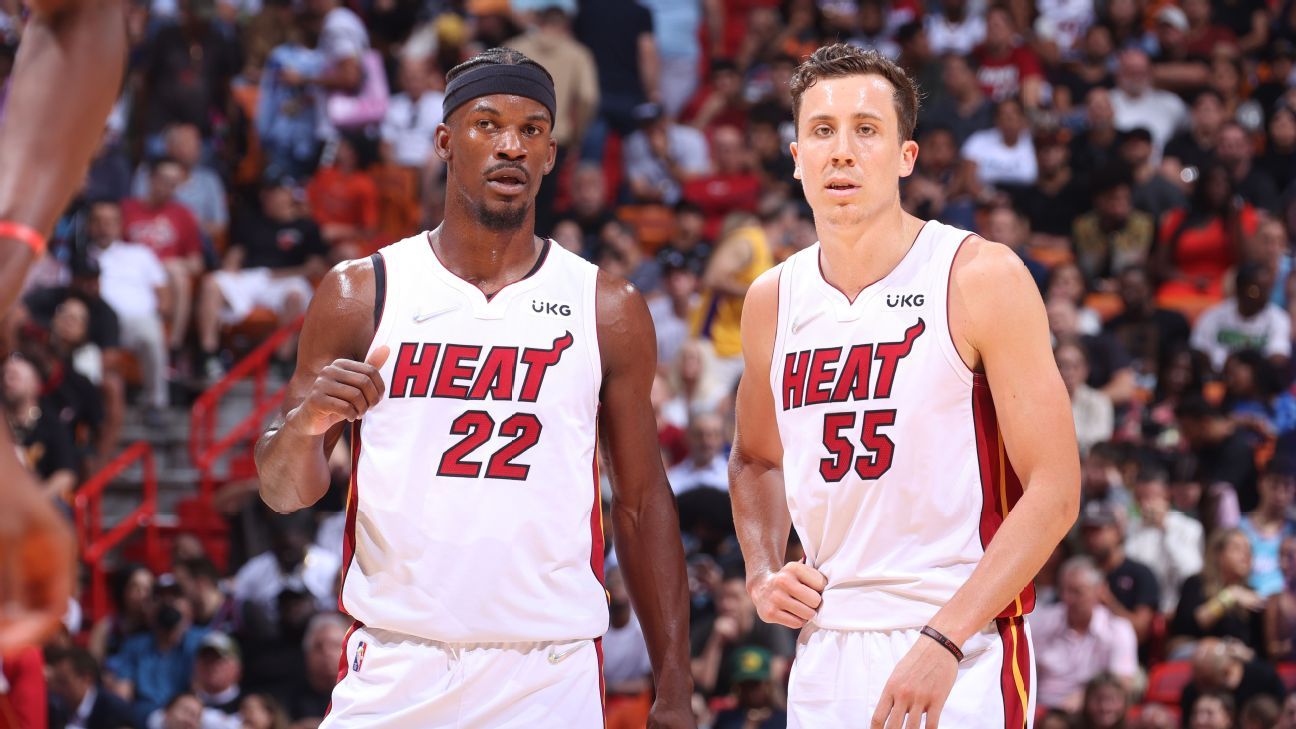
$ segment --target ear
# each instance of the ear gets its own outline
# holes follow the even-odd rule
[[[790,143],[789,148],[794,164],[794,170],[793,175],[794,179],[801,180],[801,169],[799,159],[799,149],[796,141]]]
[[[547,175],[553,170],[556,164],[557,144],[555,140],[551,137],[549,143],[547,157],[543,170],[543,174]]]
[[[443,162],[447,162],[451,159],[450,144],[450,131],[447,125],[443,122],[438,125],[434,134],[433,147],[437,156]]]
[[[907,177],[913,172],[918,154],[919,150],[919,145],[914,140],[909,140],[902,143],[901,147],[900,177]]]

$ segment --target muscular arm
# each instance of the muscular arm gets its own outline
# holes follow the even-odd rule
[[[688,713],[692,691],[689,656],[688,615],[689,611],[684,556],[675,504],[658,451],[656,424],[648,399],[655,373],[656,347],[651,319],[642,297],[625,282],[600,274],[597,301],[598,337],[604,372],[599,421],[601,442],[607,453],[614,498],[611,511],[615,545],[634,609],[639,618],[650,655],[659,705]]]
[[[1020,259],[1004,246],[974,239],[965,244],[954,265],[951,288],[951,327],[961,354],[973,350],[988,378],[1007,455],[1023,485],[1024,493],[994,536],[969,580],[933,618],[930,625],[960,645],[1002,611],[1037,573],[1077,517],[1079,498],[1079,458],[1068,399],[1050,349],[1046,316],[1040,296]]]
[[[266,504],[282,514],[311,506],[323,496],[330,484],[328,458],[348,421],[358,417],[381,396],[381,387],[367,388],[358,373],[340,371],[339,360],[360,364],[374,335],[375,282],[373,264],[367,259],[341,263],[325,276],[308,309],[300,339],[297,365],[288,387],[281,415],[260,438],[256,450],[261,496]],[[368,389],[366,405],[356,404],[341,389],[341,378]],[[331,406],[332,417],[325,417],[316,404]]]

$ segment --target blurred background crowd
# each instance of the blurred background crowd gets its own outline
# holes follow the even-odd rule
[[[786,724],[781,702],[797,635],[759,621],[747,595],[726,492],[742,299],[754,277],[815,240],[813,221],[792,175],[789,79],[800,57],[836,39],[886,52],[921,83],[918,168],[900,187],[910,213],[970,229],[1017,250],[1039,285],[1075,419],[1084,469],[1081,519],[1036,580],[1040,603],[1032,618],[1041,729],[1296,729],[1296,389],[1292,359],[1296,189],[1296,1],[1267,0],[355,0],[131,0],[129,77],[85,184],[23,294],[23,309],[6,323],[1,405],[26,461],[60,503],[123,447],[123,424],[163,430],[267,334],[299,317],[326,267],[438,224],[445,170],[431,150],[447,69],[483,48],[508,44],[542,63],[557,80],[559,168],[543,182],[536,231],[633,282],[648,298],[656,326],[660,372],[653,391],[662,454],[679,506],[689,563],[696,714],[712,729],[776,729]],[[336,449],[334,490],[312,511],[279,518],[261,506],[252,483],[223,496],[231,530],[221,550],[185,532],[169,538],[165,568],[113,561],[110,610],[101,615],[72,604],[63,638],[0,663],[0,726],[183,729],[314,727],[326,709],[348,620],[335,612],[349,449]],[[609,727],[642,727],[652,698],[647,654],[612,552],[607,558],[612,627],[604,642]],[[0,0],[0,109],[25,17],[18,0]],[[280,378],[291,371],[296,343],[289,337],[273,358]]]

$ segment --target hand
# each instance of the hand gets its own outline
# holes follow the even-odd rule
[[[940,714],[953,686],[957,674],[958,662],[947,649],[932,639],[920,635],[917,642],[897,664],[883,690],[870,725],[870,729],[901,729],[918,726],[926,713],[925,729],[938,729]]]
[[[827,578],[816,569],[800,562],[790,562],[776,573],[767,572],[749,581],[748,590],[756,606],[759,617],[765,622],[800,629],[814,616],[822,601],[821,593],[827,585]]]
[[[323,435],[334,425],[343,421],[354,421],[362,417],[368,410],[379,402],[385,389],[379,370],[388,358],[390,350],[386,345],[376,349],[364,363],[346,359],[337,359],[321,371],[303,402],[289,413],[286,423],[307,435]]]
[[[681,702],[665,700],[660,695],[653,705],[648,718],[647,729],[696,729],[697,725],[691,706],[691,696],[687,697]]]
[[[740,631],[738,622],[732,617],[723,615],[716,618],[713,624],[712,631],[712,637],[724,644],[731,644],[737,641],[740,636]]]
[[[1232,601],[1248,610],[1256,612],[1263,610],[1265,606],[1265,600],[1252,590],[1239,585],[1236,585],[1226,589],[1232,594]]]
[[[73,585],[75,545],[66,521],[49,499],[42,495],[29,476],[21,471],[0,476],[9,482],[1,491],[4,500],[0,505],[0,655],[31,645],[38,645],[56,631],[67,608]],[[19,465],[10,456],[3,461],[9,468],[20,469]]]

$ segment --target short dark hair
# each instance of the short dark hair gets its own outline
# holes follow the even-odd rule
[[[148,167],[150,174],[155,173],[163,166],[168,164],[172,164],[183,167],[177,159],[171,156],[165,155],[152,159]]]
[[[88,679],[93,683],[98,684],[100,677],[100,670],[98,662],[92,654],[84,648],[72,646],[60,650],[49,658],[48,662],[52,665],[58,665],[65,662],[69,663],[73,673],[81,678]]]
[[[487,65],[495,65],[502,66],[506,65],[529,66],[541,70],[552,84],[553,80],[551,73],[539,63],[520,52],[511,48],[501,47],[494,47],[486,50],[450,69],[445,78],[446,86],[458,76],[476,67]]]
[[[221,573],[210,559],[206,557],[194,557],[182,560],[177,566],[182,568],[188,572],[190,576],[196,579],[205,579],[217,584],[221,578]]]
[[[920,102],[918,89],[914,81],[901,67],[881,53],[873,49],[862,49],[842,43],[836,43],[818,49],[797,67],[790,82],[793,105],[793,117],[799,128],[799,115],[802,95],[819,80],[869,74],[883,76],[894,88],[893,99],[897,113],[901,141],[912,140],[917,123]]]

